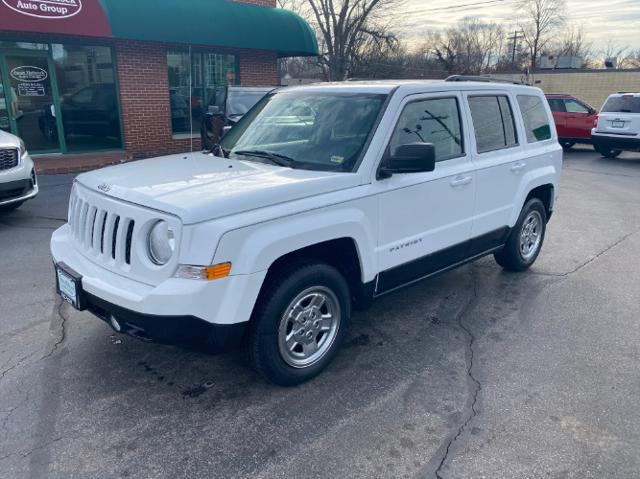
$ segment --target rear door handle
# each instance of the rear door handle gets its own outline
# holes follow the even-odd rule
[[[473,177],[469,176],[465,177],[460,176],[453,179],[449,184],[453,187],[459,187],[467,185],[471,183]]]
[[[517,172],[525,168],[526,167],[526,163],[522,162],[518,162],[514,164],[510,168],[512,172]]]

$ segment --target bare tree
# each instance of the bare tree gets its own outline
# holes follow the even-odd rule
[[[629,48],[628,46],[622,46],[618,44],[613,40],[608,40],[600,51],[602,57],[603,63],[611,59],[615,59],[618,64],[618,68],[624,68],[627,55]]]
[[[623,63],[623,68],[640,68],[640,49],[636,49],[630,53],[624,58]]]
[[[538,59],[540,54],[549,44],[553,39],[554,31],[565,22],[566,4],[566,0],[522,0],[517,3],[515,12],[519,20],[518,24],[522,31],[524,40],[529,50],[531,67],[531,70],[535,70],[538,64]]]
[[[593,60],[593,48],[592,43],[588,41],[585,32],[584,27],[580,26],[578,27],[572,27],[565,29],[565,33],[556,44],[551,46],[551,53],[552,53],[558,56],[570,56],[582,58],[584,67],[592,66]]]
[[[382,47],[395,42],[395,36],[390,33],[384,22],[383,13],[389,13],[389,9],[399,4],[401,0],[306,0],[318,31],[319,41],[322,52],[320,59],[325,69],[328,80],[343,80],[349,77],[356,62],[361,49],[366,46],[375,46]]]
[[[425,48],[432,53],[442,68],[450,73],[473,74],[478,74],[491,72],[496,64],[502,52],[504,41],[504,31],[499,25],[480,21],[476,18],[465,18],[456,26],[448,29],[442,33],[436,32],[429,35]]]

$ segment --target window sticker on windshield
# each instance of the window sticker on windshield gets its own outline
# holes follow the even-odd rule
[[[344,162],[345,158],[342,156],[332,155],[334,156],[331,156],[330,160],[332,163],[341,164]]]

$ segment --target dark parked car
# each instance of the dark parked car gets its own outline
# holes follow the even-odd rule
[[[206,150],[210,150],[219,142],[222,131],[225,126],[231,126],[238,122],[253,106],[267,94],[275,89],[275,87],[259,87],[227,86],[214,89],[212,94],[207,103],[207,107],[201,125],[201,132],[202,148]]]
[[[598,111],[586,103],[568,94],[548,94],[546,96],[551,108],[557,129],[560,144],[561,144],[566,151],[578,143],[592,144],[591,131],[598,119]]]
[[[115,84],[94,84],[83,88],[70,95],[62,97],[61,102],[62,118],[65,136],[74,135],[120,137],[120,127]],[[49,106],[43,110],[39,119],[39,127],[45,137],[49,140],[57,140],[56,118],[53,113],[53,107]]]

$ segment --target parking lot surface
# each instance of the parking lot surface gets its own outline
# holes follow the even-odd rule
[[[346,345],[328,370],[314,381],[290,390],[269,385],[247,368],[240,353],[212,356],[119,336],[90,314],[76,312],[56,298],[48,241],[53,230],[64,222],[72,176],[42,176],[40,197],[0,220],[0,478],[179,478],[304,477],[369,478],[373,477],[476,478],[636,478],[640,469],[640,417],[637,413],[640,326],[640,154],[625,154],[617,160],[606,160],[585,148],[566,154],[561,195],[540,258],[531,271],[523,274],[504,273],[489,257],[381,299],[369,310],[355,315]]]

